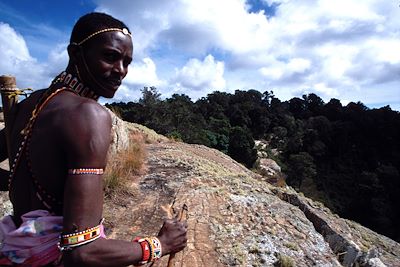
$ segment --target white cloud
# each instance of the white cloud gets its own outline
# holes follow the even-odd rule
[[[69,58],[67,50],[67,45],[65,42],[64,44],[60,44],[53,48],[49,53],[48,59],[46,63],[48,69],[51,75],[51,76],[55,77],[58,73],[65,69],[68,63]]]
[[[325,83],[319,83],[304,87],[297,90],[295,90],[291,93],[294,95],[300,95],[314,93],[321,97],[323,99],[328,100],[332,98],[336,98],[339,94],[339,93],[336,89],[328,87]]]
[[[270,67],[264,67],[260,68],[260,73],[269,79],[276,81],[291,81],[296,76],[305,72],[310,69],[311,65],[310,60],[302,58],[292,58],[287,63],[280,61],[273,62]]]
[[[218,48],[241,53],[263,48],[271,38],[268,36],[269,24],[263,12],[255,13],[248,13],[246,0],[221,0],[217,1],[209,0],[197,1],[181,0],[173,1],[138,0],[133,2],[124,0],[116,4],[103,0],[97,0],[99,6],[97,10],[117,15],[126,22],[133,29],[135,44],[139,55],[149,48],[154,48],[158,41],[172,47],[177,47],[192,52],[196,51],[205,52],[210,48]]]
[[[390,64],[396,64],[400,63],[400,40],[397,38],[395,38],[377,39],[372,38],[366,42],[365,47],[368,51],[371,56],[372,57],[377,59],[377,61],[386,62]]]
[[[124,80],[124,84],[125,83],[132,86],[137,86],[141,87],[146,86],[158,86],[163,83],[157,76],[157,71],[156,66],[154,62],[151,58],[146,57],[139,62],[134,62],[129,66],[128,75]]]
[[[18,63],[22,61],[32,60],[29,54],[27,46],[23,37],[16,33],[14,29],[9,26],[8,24],[0,23],[0,45],[2,56],[4,56],[8,59],[13,59],[13,62],[10,62],[12,67],[12,63]],[[6,60],[1,60],[3,64],[7,62]]]
[[[199,91],[204,90],[221,90],[225,89],[224,69],[224,63],[220,61],[216,61],[212,55],[207,55],[203,61],[196,59],[190,59],[180,70],[176,70],[176,74],[172,82],[178,88],[185,88],[191,90],[195,90]]]
[[[169,1],[147,0],[138,0],[134,1],[126,0],[120,0],[116,2],[112,2],[105,0],[98,0],[94,1],[98,4],[96,11],[109,13],[124,21],[130,28],[133,34],[134,52],[137,57],[142,58],[147,57],[147,50],[152,48],[157,47],[158,43],[156,41],[157,36],[163,31],[168,29],[170,26],[170,21],[173,14],[178,15],[175,11],[173,3]]]
[[[15,76],[17,81],[17,86],[22,88],[31,87],[36,88],[42,86],[45,75],[44,65],[37,62],[35,58],[31,57],[24,38],[20,35],[11,27],[8,24],[0,23],[0,73]]]
[[[276,15],[268,19],[263,11],[251,13],[245,0],[197,1],[179,0],[172,2],[138,0],[134,2],[120,0],[117,5],[103,0],[99,0],[99,9],[111,12],[126,20],[136,33],[136,45],[143,57],[151,56],[157,65],[158,59],[150,55],[154,49],[164,51],[169,54],[160,56],[176,58],[176,63],[170,63],[172,68],[180,65],[183,57],[200,57],[210,54],[215,56],[215,50],[225,58],[225,73],[234,72],[241,76],[240,69],[253,69],[252,79],[264,85],[274,86],[279,97],[279,90],[290,87],[292,92],[315,85],[324,84],[329,88],[336,88],[326,95],[340,95],[348,90],[357,90],[361,87],[380,82],[384,77],[380,73],[387,64],[391,65],[390,69],[394,71],[400,55],[400,49],[396,49],[399,35],[395,29],[400,25],[398,7],[376,0],[357,1],[353,0],[342,0],[334,2],[326,0],[312,1],[284,1],[264,0],[269,5],[276,4]],[[169,80],[181,87],[181,92],[188,88],[193,88],[198,91],[206,86],[222,87],[218,84],[205,82],[204,76],[194,70],[199,61],[192,61],[172,80],[163,70],[159,74],[165,80]],[[378,67],[371,69],[377,73],[369,73],[359,66],[365,65]],[[196,80],[184,78],[194,76],[197,72]],[[214,79],[212,74],[209,80]]]
[[[141,91],[139,90],[133,90],[128,86],[126,84],[122,84],[113,98],[113,99],[100,98],[100,102],[104,104],[104,103],[109,102],[107,103],[116,102],[121,102],[137,101],[141,96]]]
[[[183,0],[169,1],[147,0],[118,0],[114,1],[96,0],[98,11],[103,11],[115,16],[126,22],[133,32],[134,50],[134,61],[124,85],[121,95],[136,95],[131,90],[136,90],[143,85],[155,85],[162,91],[170,90],[197,96],[210,90],[227,90],[255,88],[261,91],[273,89],[276,95],[284,100],[295,95],[309,91],[319,93],[326,97],[346,98],[350,101],[363,100],[372,104],[372,98],[377,98],[383,95],[388,97],[388,104],[391,99],[397,99],[398,92],[393,88],[400,87],[399,75],[400,71],[400,9],[396,1],[365,0],[308,0],[300,1],[278,0],[262,0],[267,5],[274,6],[275,15],[267,17],[264,11],[250,12],[249,3],[244,0],[207,0],[199,1]],[[66,62],[67,56],[55,47],[54,54],[49,56],[49,62],[36,62],[27,49],[22,37],[9,29],[7,34],[12,37],[4,40],[18,56],[13,56],[0,51],[0,55],[7,60],[0,61],[0,69],[5,63],[21,71],[26,66],[26,72],[35,77],[33,70],[37,72],[49,64],[59,67]],[[362,94],[368,89],[368,94]]]
[[[141,89],[146,86],[148,87],[153,86],[157,87],[166,85],[166,82],[159,79],[157,75],[157,69],[155,64],[152,59],[147,57],[138,62],[135,61],[129,66],[128,73],[113,99],[102,99],[101,102],[106,102],[121,101],[125,102],[138,100],[142,96]]]
[[[309,69],[311,65],[311,63],[309,60],[301,58],[295,58],[291,59],[287,66],[289,70],[290,71],[296,73],[302,73]]]

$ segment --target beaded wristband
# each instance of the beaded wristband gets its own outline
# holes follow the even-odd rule
[[[142,251],[142,261],[139,262],[139,264],[145,264],[149,262],[151,254],[152,254],[151,249],[151,247],[149,243],[146,239],[142,238],[136,241],[141,245]]]
[[[161,258],[162,254],[162,248],[161,243],[157,237],[152,237],[140,238],[138,237],[133,240],[135,242],[139,242],[141,246],[142,250],[142,261],[139,262],[140,265],[145,264],[150,262],[154,262],[160,258]]]
[[[149,261],[152,262],[153,262],[161,258],[162,254],[162,250],[161,243],[157,237],[150,237],[148,238],[144,238],[149,242],[151,249],[151,256]]]

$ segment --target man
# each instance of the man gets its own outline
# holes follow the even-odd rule
[[[107,111],[96,101],[99,96],[112,98],[128,71],[128,66],[131,62],[133,48],[130,31],[125,24],[108,15],[101,13],[90,13],[80,18],[74,27],[68,48],[69,62],[65,72],[56,77],[48,89],[36,91],[27,99],[18,104],[18,112],[16,120],[12,128],[11,153],[14,157],[9,160],[13,163],[9,180],[4,171],[0,172],[0,185],[9,192],[14,211],[13,216],[4,218],[0,224],[0,265],[20,264],[24,266],[42,266],[50,263],[56,266],[61,254],[64,266],[124,266],[154,261],[164,255],[180,251],[186,246],[187,225],[174,220],[166,220],[158,236],[138,239],[134,242],[106,239],[101,224],[103,200],[102,174],[106,164],[106,156],[110,144],[111,118]],[[0,131],[0,162],[6,158],[5,132]]]

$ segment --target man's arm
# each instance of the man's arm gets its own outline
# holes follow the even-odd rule
[[[4,127],[1,131],[0,129],[0,162],[4,161],[8,156],[7,149],[6,139],[5,135],[5,131]],[[5,170],[0,168],[0,191],[7,191],[8,189],[8,183],[9,171],[7,171]]]
[[[107,111],[95,102],[85,102],[78,107],[70,117],[74,121],[67,122],[68,127],[64,128],[65,149],[69,168],[105,168],[107,152],[110,144],[111,118]],[[64,233],[73,233],[77,226],[79,231],[98,225],[102,217],[103,199],[103,188],[102,175],[68,175],[65,185],[64,194]],[[65,266],[125,266],[138,263],[142,258],[142,250],[139,243],[99,238],[91,243],[74,249],[70,252],[65,252]],[[159,238],[163,246],[163,254],[179,251],[184,248],[186,241],[186,228],[182,229],[182,225],[169,220],[160,232]]]
[[[4,160],[8,157],[7,149],[6,138],[5,132],[5,128],[4,128],[0,130],[0,162]]]

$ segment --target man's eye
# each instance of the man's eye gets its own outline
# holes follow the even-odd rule
[[[118,59],[118,54],[114,53],[105,53],[104,56],[105,60],[111,62],[112,62]]]
[[[123,63],[125,67],[128,67],[130,64],[132,60],[129,59],[128,61],[126,58],[126,61],[125,59]]]

